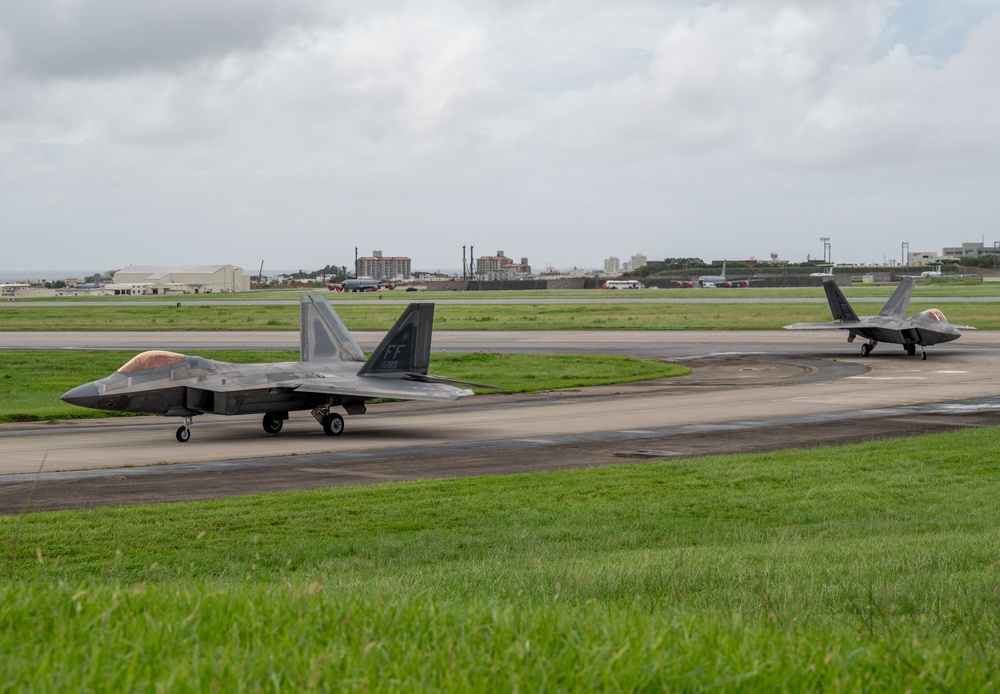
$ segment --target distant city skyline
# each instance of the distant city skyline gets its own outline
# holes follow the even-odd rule
[[[576,265],[565,263],[551,263],[555,269],[565,271],[574,269],[590,271],[607,271],[606,259],[618,256],[621,266],[628,266],[637,258],[644,258],[646,262],[655,262],[674,257],[686,257],[701,258],[706,264],[725,259],[736,262],[750,260],[750,256],[742,258],[729,255],[725,258],[706,255],[678,256],[670,255],[656,256],[640,252],[627,254],[607,254],[586,265]],[[118,267],[103,267],[86,270],[30,270],[0,269],[0,282],[11,282],[25,280],[37,280],[54,281],[71,277],[82,279],[95,273],[122,269]],[[314,266],[304,264],[280,268],[270,268],[265,265],[262,273],[266,276],[288,275],[302,271],[308,272],[318,271],[327,265],[338,265],[347,267],[349,273],[353,271],[353,247],[350,259],[319,259]],[[779,260],[792,263],[821,262],[823,258],[823,244],[818,242],[818,252],[802,258],[779,257]],[[437,272],[461,276],[462,266],[448,267],[442,265],[437,267],[412,267],[413,272]],[[945,243],[933,248],[914,248],[909,253],[915,255],[928,252],[938,254],[946,249],[960,246],[964,243],[982,243],[979,241],[967,242]],[[536,274],[546,269],[547,265],[539,265],[528,256],[517,253],[518,258],[528,258]],[[255,266],[241,266],[249,276],[256,277],[260,267],[259,261]],[[886,265],[902,263],[899,249],[895,257],[882,259]],[[496,250],[476,254],[476,258],[492,257]],[[359,247],[359,258],[370,257],[372,250],[362,252]],[[385,251],[386,256],[406,256],[408,254]],[[771,260],[769,255],[756,257],[760,261],[766,263]],[[192,262],[199,263],[209,262],[202,259],[188,259]],[[838,261],[834,257],[833,265],[852,264]],[[992,251],[992,243],[987,243],[986,252]],[[871,261],[863,264],[878,265],[880,261]],[[221,259],[219,263],[227,263],[226,259]],[[829,242],[834,245],[835,238]]]

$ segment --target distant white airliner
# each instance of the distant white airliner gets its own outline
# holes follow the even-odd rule
[[[724,260],[721,274],[716,276],[704,275],[698,278],[699,287],[708,288],[742,288],[749,287],[750,279],[744,278],[736,279],[726,278],[726,261]]]

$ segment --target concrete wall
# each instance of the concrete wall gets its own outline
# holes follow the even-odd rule
[[[580,289],[597,287],[597,280],[593,278],[561,278],[557,279],[521,280],[503,281],[499,280],[481,282],[473,280],[429,280],[425,282],[428,291],[465,291],[532,290],[557,289]]]

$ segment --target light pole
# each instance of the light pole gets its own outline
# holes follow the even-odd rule
[[[823,261],[825,265],[831,262],[832,254],[831,250],[830,237],[820,237],[820,241],[823,242]]]

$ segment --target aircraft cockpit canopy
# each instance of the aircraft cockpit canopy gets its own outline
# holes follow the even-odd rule
[[[160,350],[153,350],[138,354],[118,370],[119,373],[130,373],[174,365],[180,363],[185,359],[184,355],[172,352]]]
[[[947,322],[947,320],[943,313],[939,309],[933,308],[921,312],[921,316],[937,321],[943,322]]]

